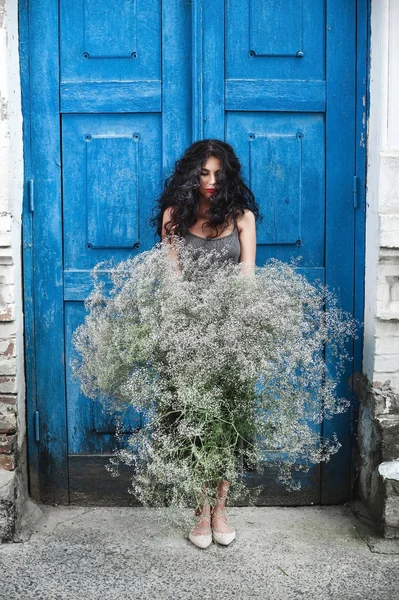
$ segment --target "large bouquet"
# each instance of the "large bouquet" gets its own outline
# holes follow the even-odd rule
[[[329,439],[321,438],[317,424],[347,409],[349,402],[334,393],[348,355],[345,346],[347,340],[356,335],[356,321],[339,307],[335,295],[319,282],[311,284],[295,271],[295,265],[271,260],[262,267],[255,267],[253,275],[243,275],[242,265],[216,259],[215,251],[194,250],[180,238],[174,237],[181,266],[178,272],[167,242],[159,242],[150,250],[115,265],[111,261],[99,263],[92,271],[94,289],[85,301],[87,312],[84,323],[75,330],[73,340],[80,357],[71,363],[74,374],[80,378],[82,393],[96,401],[105,401],[112,411],[132,404],[145,416],[144,425],[109,462],[115,466],[119,460],[132,465],[132,492],[146,506],[197,506],[206,488],[211,496],[215,481],[226,479],[231,482],[229,496],[231,500],[253,502],[259,489],[248,489],[244,482],[248,469],[260,471],[269,466],[277,466],[281,483],[294,490],[301,486],[292,473],[296,469],[308,470],[311,464],[329,460],[341,445],[335,434]],[[327,341],[334,360],[333,368],[327,368],[323,356],[323,346]],[[98,273],[109,272],[113,288],[107,293]]]

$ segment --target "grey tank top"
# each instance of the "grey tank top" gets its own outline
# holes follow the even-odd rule
[[[215,248],[218,255],[218,251],[222,251],[224,256],[217,257],[212,260],[212,262],[217,262],[231,261],[235,263],[239,262],[241,250],[237,227],[235,222],[234,229],[230,234],[217,238],[210,239],[202,237],[190,232],[187,232],[184,237],[187,244],[191,245],[194,249],[201,248],[211,249]]]

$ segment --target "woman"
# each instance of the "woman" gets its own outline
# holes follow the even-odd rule
[[[158,235],[171,244],[176,270],[180,272],[173,236],[180,236],[193,247],[217,248],[227,250],[222,259],[242,264],[241,273],[245,275],[253,275],[256,255],[256,233],[255,222],[259,217],[259,210],[252,192],[244,183],[241,176],[241,165],[232,147],[225,142],[215,139],[205,139],[193,143],[176,163],[172,174],[166,179],[163,192],[158,200],[158,211],[151,224],[156,225]],[[235,537],[235,529],[228,524],[225,512],[225,503],[230,483],[226,480],[221,480],[217,482],[216,495],[216,503],[212,511],[210,505],[205,501],[197,512],[198,522],[189,535],[189,539],[198,547],[207,548],[213,540],[227,546]]]

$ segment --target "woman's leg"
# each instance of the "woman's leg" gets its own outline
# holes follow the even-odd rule
[[[212,514],[212,526],[220,532],[223,533],[230,533],[234,531],[234,528],[230,526],[227,522],[227,518],[225,514],[227,493],[228,493],[230,482],[226,480],[220,480],[218,484],[217,489],[216,503],[213,509]]]
[[[188,536],[191,542],[198,547],[204,549],[210,546],[213,540],[211,526],[210,504],[206,496],[206,488],[200,503],[198,510],[198,515],[196,509],[197,520],[197,524],[190,532]]]
[[[197,525],[193,528],[191,533],[195,535],[200,535],[208,532],[210,526],[210,522],[211,510],[209,502],[206,497],[206,488],[204,488],[203,500],[199,506],[195,511],[195,515],[197,516]]]

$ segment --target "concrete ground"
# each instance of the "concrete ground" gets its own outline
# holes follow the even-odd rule
[[[385,540],[372,533],[363,520],[356,519],[349,505],[302,507],[232,507],[228,509],[229,518],[237,531],[237,538],[228,548],[213,544],[206,550],[196,549],[178,530],[155,519],[151,510],[137,507],[110,507],[44,506],[31,502],[31,511],[19,536],[19,541],[0,543],[0,598],[6,600],[26,600],[157,599],[272,599],[397,600],[399,596],[399,540]]]

